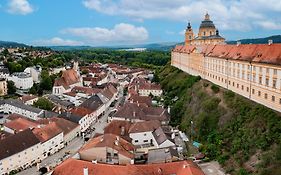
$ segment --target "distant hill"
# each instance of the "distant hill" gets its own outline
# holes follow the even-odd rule
[[[78,50],[84,50],[91,49],[94,47],[88,46],[45,46],[53,50],[58,51],[63,51]]]
[[[0,47],[6,47],[4,48],[15,47],[30,47],[28,45],[20,43],[8,41],[0,41]]]
[[[268,40],[273,40],[273,43],[281,43],[281,35],[273,35],[275,36],[271,36],[263,38],[248,39],[244,39],[238,40],[240,42],[242,43],[240,44],[267,44],[268,42]],[[227,41],[228,44],[237,44],[237,41],[232,41]]]

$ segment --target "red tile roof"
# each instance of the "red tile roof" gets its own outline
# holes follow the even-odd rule
[[[76,107],[74,108],[73,108],[69,111],[72,113],[79,116],[83,117],[87,115],[92,113],[93,111],[87,108],[81,107]]]
[[[167,163],[154,164],[138,165],[119,165],[99,164],[95,164],[90,162],[73,159],[68,159],[57,167],[52,174],[53,175],[83,175],[83,169],[88,168],[89,175],[169,175],[173,174],[180,175],[204,175],[203,171],[194,163],[191,161],[182,161]]]
[[[132,124],[132,123],[128,121],[114,120],[110,122],[104,129],[104,133],[107,134],[114,134],[119,136],[130,142],[131,142],[131,138],[129,136],[129,130]]]
[[[58,135],[63,132],[56,124],[57,123],[53,122],[41,128],[36,128],[32,130],[32,131],[35,135],[42,143],[47,141]]]
[[[161,125],[161,123],[160,122],[156,120],[153,120],[151,121],[137,122],[131,125],[131,126],[128,132],[131,133],[135,133],[144,132],[153,131],[160,127]]]
[[[279,44],[251,44],[229,45],[214,45],[194,46],[202,53],[206,55],[204,56],[215,57],[237,60],[252,62],[262,63],[273,64],[281,65],[281,44],[277,43]],[[186,52],[185,48],[184,46],[176,46],[176,48],[172,51],[177,52]],[[194,51],[190,48],[187,52],[188,53],[192,52]]]
[[[104,147],[108,147],[118,151],[118,153],[123,155],[127,157],[132,159],[134,158],[134,154],[133,152],[135,149],[133,145],[129,142],[124,139],[119,137],[119,136],[112,134],[106,134],[93,138],[86,143],[79,151],[79,153],[86,151],[89,149],[93,148]],[[118,144],[114,144],[117,142],[118,142]]]
[[[29,120],[23,118],[19,118],[14,120],[13,120],[10,122],[4,124],[4,126],[11,129],[15,131],[15,133],[17,133],[21,131],[25,130],[29,128],[35,128],[39,125],[38,124]]]
[[[80,79],[77,72],[73,69],[71,69],[63,71],[62,76],[59,78],[55,80],[54,86],[62,86],[66,89],[68,89],[70,85],[80,82]]]
[[[147,96],[144,96],[134,95],[132,93],[129,99],[130,102],[140,104],[145,106],[148,107],[152,106],[152,101],[151,97]]]

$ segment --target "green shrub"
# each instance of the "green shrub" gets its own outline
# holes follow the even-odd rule
[[[214,93],[218,93],[220,90],[220,88],[216,85],[213,84],[211,87],[211,89],[212,89]]]

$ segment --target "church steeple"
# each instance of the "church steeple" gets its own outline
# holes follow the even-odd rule
[[[188,22],[187,28],[185,34],[185,45],[190,45],[192,40],[194,39],[194,35],[190,22]]]

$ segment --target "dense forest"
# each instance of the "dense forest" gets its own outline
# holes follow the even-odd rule
[[[199,149],[203,152],[211,159],[216,160],[225,167],[227,173],[240,175],[255,174],[264,175],[281,174],[281,118],[280,114],[272,110],[247,99],[230,91],[221,88],[209,82],[187,74],[178,69],[167,64],[163,69],[159,71],[159,79],[161,84],[165,91],[165,106],[171,106],[171,125],[178,126],[183,130],[194,140],[203,143],[203,146]]]

